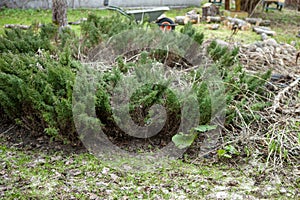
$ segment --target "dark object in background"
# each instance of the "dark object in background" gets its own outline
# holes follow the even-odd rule
[[[108,6],[109,4],[109,0],[104,0],[103,4],[104,6]]]
[[[212,3],[216,5],[221,6],[222,6],[222,0],[210,0],[207,2]]]
[[[299,37],[300,39],[300,32],[299,30],[297,37]]]
[[[269,5],[273,3],[277,4],[276,5],[276,9],[280,11],[281,11],[284,5],[284,1],[274,0],[264,0],[263,3],[263,10],[265,7],[265,9],[267,13],[269,9],[275,9],[273,8],[269,8]]]
[[[219,7],[211,3],[207,3],[203,5],[202,8],[202,19],[207,20],[205,19],[209,16],[215,16],[220,14]]]

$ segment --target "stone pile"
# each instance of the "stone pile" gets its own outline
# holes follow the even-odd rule
[[[265,71],[271,69],[275,73],[280,74],[287,75],[292,73],[296,75],[300,75],[300,65],[296,63],[296,58],[297,50],[294,45],[287,44],[283,44],[277,43],[275,39],[271,38],[262,41],[258,41],[251,44],[241,45],[240,48],[239,58],[241,62],[248,70],[255,71]]]

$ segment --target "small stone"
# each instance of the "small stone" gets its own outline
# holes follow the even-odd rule
[[[282,194],[284,194],[288,191],[286,189],[282,187],[283,188],[280,188],[279,192]]]
[[[45,164],[46,162],[46,160],[42,158],[39,158],[35,160],[34,163],[39,164]]]
[[[286,195],[287,197],[291,197],[292,195],[292,193],[287,193]]]
[[[227,199],[228,195],[228,193],[224,191],[220,192],[217,192],[216,194],[216,198],[219,199]]]
[[[270,53],[270,47],[271,46],[262,48],[263,52],[266,53]]]
[[[291,41],[291,46],[295,47],[297,43],[296,41]]]
[[[272,38],[268,39],[263,42],[268,46],[274,46],[274,47],[278,46],[278,44],[276,40]]]
[[[111,178],[115,181],[119,178],[118,176],[114,174],[110,174]]]
[[[101,173],[103,174],[107,174],[108,173],[110,169],[105,167],[103,168]]]
[[[280,47],[276,47],[275,49],[276,53],[280,54],[282,49]]]
[[[263,47],[265,45],[261,42],[256,42],[252,44],[256,45],[255,46],[259,47]]]
[[[205,185],[201,185],[200,188],[203,190],[205,190],[209,187]]]
[[[255,52],[257,47],[255,46],[257,45],[252,44],[247,47],[248,49],[248,51],[253,52]]]
[[[263,33],[262,32],[261,37],[262,41],[269,39],[268,38],[267,34]]]
[[[261,48],[256,48],[256,52],[263,53],[264,53],[263,49]]]
[[[91,193],[89,197],[90,200],[96,200],[101,199],[95,194]]]
[[[72,176],[77,176],[81,174],[82,172],[78,169],[74,169],[70,170],[68,174]]]
[[[242,200],[246,198],[242,196],[244,195],[238,194],[231,194],[230,199],[233,200]],[[249,199],[248,197],[247,199]]]

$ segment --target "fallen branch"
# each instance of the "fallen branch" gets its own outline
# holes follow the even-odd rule
[[[7,133],[11,130],[17,126],[15,125],[12,126],[5,131],[0,133],[1,136],[3,133],[3,135]]]
[[[280,101],[285,93],[289,91],[289,90],[297,85],[300,80],[300,77],[299,77],[294,81],[290,84],[290,85],[286,87],[281,91],[278,94],[275,98],[274,100],[273,107],[273,112],[277,112],[275,111],[279,108],[280,104]]]
[[[296,113],[300,113],[300,108],[296,108],[298,109],[286,109],[282,111],[284,114],[291,114]]]
[[[253,30],[255,32],[258,34],[260,34],[264,33],[269,36],[275,36],[276,34],[276,32],[271,30],[267,30],[266,28],[256,27],[254,27]]]

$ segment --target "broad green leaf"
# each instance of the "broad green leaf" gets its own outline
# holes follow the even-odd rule
[[[218,127],[215,125],[201,125],[193,129],[199,132],[204,132],[216,129]]]
[[[197,133],[185,134],[181,132],[177,134],[172,137],[172,140],[178,148],[183,149],[190,146],[193,142],[197,136]]]
[[[219,157],[221,157],[225,155],[226,153],[227,152],[223,149],[219,149],[218,151],[217,149],[217,153]]]

